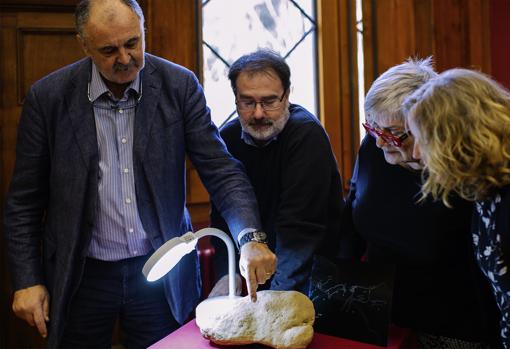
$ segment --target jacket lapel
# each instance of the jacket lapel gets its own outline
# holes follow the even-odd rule
[[[149,138],[151,129],[155,116],[161,90],[161,79],[155,74],[156,68],[150,60],[150,56],[145,55],[146,60],[142,75],[142,89],[143,91],[141,101],[137,108],[136,112],[134,128],[134,155],[142,161]]]
[[[88,99],[87,90],[91,72],[91,59],[86,59],[79,67],[73,79],[74,83],[74,89],[70,89],[66,96],[66,100],[68,108],[68,114],[71,120],[72,129],[75,134],[81,153],[85,165],[89,168],[90,164],[90,158],[98,156],[98,150],[96,129],[93,109],[92,105]]]

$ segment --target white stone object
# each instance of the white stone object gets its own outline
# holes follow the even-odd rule
[[[305,349],[313,339],[313,326],[315,315],[314,307],[310,299],[301,293],[294,291],[258,291],[257,296],[257,302],[253,303],[249,297],[219,297],[206,299],[196,307],[196,322],[203,336],[215,343],[222,345],[240,345],[258,343],[278,349]]]

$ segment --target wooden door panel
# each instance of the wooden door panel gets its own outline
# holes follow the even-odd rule
[[[365,57],[366,71],[370,73],[365,81],[367,91],[373,80],[390,67],[401,63],[408,57],[415,57],[424,58],[432,54],[436,69],[440,72],[455,67],[475,68],[490,74],[491,70],[490,61],[490,34],[489,1],[481,0],[395,0],[373,1],[363,0],[365,4],[364,19],[365,27],[370,29],[370,33],[364,36],[364,44],[372,54]]]
[[[21,104],[29,88],[35,81],[60,68],[83,57],[83,53],[77,41],[74,28],[29,28],[23,27],[17,29],[17,43],[18,103]]]

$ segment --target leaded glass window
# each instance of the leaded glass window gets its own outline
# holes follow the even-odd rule
[[[252,52],[259,48],[266,48],[276,51],[285,58],[291,69],[291,88],[290,101],[301,105],[317,115],[316,42],[315,0],[202,0],[202,15],[203,85],[214,123],[219,127],[236,114],[234,96],[227,76],[229,66],[238,58],[244,54]]]

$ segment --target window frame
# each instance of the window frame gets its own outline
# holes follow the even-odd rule
[[[351,176],[356,153],[359,145],[356,46],[356,33],[355,0],[317,0],[316,20],[317,26],[316,40],[317,50],[318,104],[318,117],[328,133],[343,181],[345,191],[347,191],[349,180]],[[171,1],[153,0],[140,0],[146,16],[147,38],[147,51],[182,65],[193,71],[202,82],[202,70],[201,53],[202,49],[201,34],[202,22],[201,18],[202,8],[202,0],[175,0]],[[194,168],[188,162],[187,167],[187,199],[190,210],[194,208],[198,213],[192,213],[193,220],[203,221],[208,219],[209,198]]]

